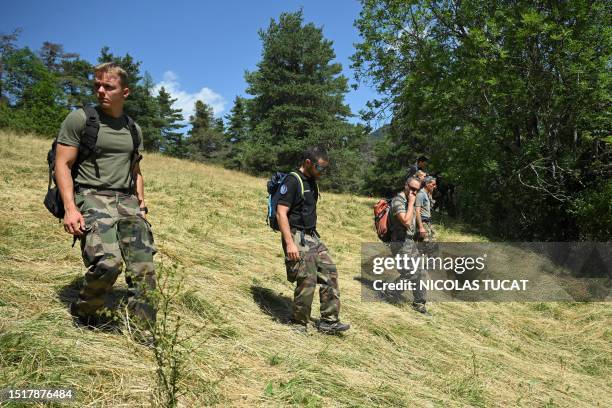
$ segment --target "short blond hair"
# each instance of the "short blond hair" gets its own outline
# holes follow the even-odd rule
[[[94,67],[94,77],[100,73],[107,73],[116,75],[119,79],[122,87],[128,87],[127,72],[123,68],[114,62],[105,62]]]
[[[427,175],[424,171],[420,170],[418,170],[415,174],[415,175],[417,178],[424,177]]]

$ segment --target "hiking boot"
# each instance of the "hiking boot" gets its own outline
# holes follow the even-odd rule
[[[300,334],[307,334],[307,325],[302,322],[291,320],[289,324],[291,328],[295,333]]]
[[[70,303],[70,312],[73,318],[74,324],[78,327],[83,327],[92,330],[98,330],[108,332],[115,332],[120,331],[115,321],[112,316],[100,314],[92,315],[83,315],[79,313],[75,302]]]
[[[424,303],[412,303],[412,308],[417,312],[427,316],[431,316],[431,315],[427,310]]]
[[[317,328],[321,333],[330,334],[338,334],[346,331],[350,328],[350,324],[343,323],[339,321],[334,322],[324,321],[320,321]]]
[[[402,293],[397,291],[392,291],[387,289],[380,292],[379,292],[382,299],[387,302],[391,304],[397,304],[404,303],[405,299],[403,297]]]
[[[83,315],[79,313],[75,302],[70,303],[70,304],[70,312],[73,318],[75,323],[78,326],[83,326],[89,328],[94,328],[100,324],[98,316],[88,315]]]

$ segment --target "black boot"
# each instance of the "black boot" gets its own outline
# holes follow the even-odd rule
[[[332,322],[321,320],[317,328],[321,333],[330,334],[338,334],[346,331],[350,328],[350,324],[343,323],[339,321]]]

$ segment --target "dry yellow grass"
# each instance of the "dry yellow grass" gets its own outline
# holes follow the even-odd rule
[[[337,263],[340,275],[343,320],[352,323],[353,329],[343,337],[323,336],[311,330],[307,336],[297,335],[273,316],[283,314],[294,289],[286,280],[279,239],[265,224],[264,180],[211,166],[148,154],[142,163],[150,215],[159,252],[156,261],[181,267],[186,292],[176,307],[185,320],[184,334],[203,324],[205,328],[191,339],[186,371],[180,383],[185,393],[180,399],[180,406],[453,406],[608,406],[611,400],[611,311],[608,303],[432,303],[433,318],[422,317],[404,306],[362,301],[359,277],[361,243],[377,241],[371,225],[371,198],[324,193],[320,208],[320,231]],[[47,182],[45,157],[50,141],[34,137],[0,133],[0,387],[74,387],[78,406],[125,407],[148,406],[155,381],[153,353],[123,335],[84,330],[74,326],[62,297],[75,296],[69,285],[83,273],[80,255],[58,223],[41,205]],[[484,240],[449,227],[440,230],[441,240],[463,241]],[[313,315],[318,313],[316,299]]]

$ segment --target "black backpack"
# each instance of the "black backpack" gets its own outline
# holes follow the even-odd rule
[[[287,173],[275,172],[267,182],[268,200],[268,210],[266,219],[266,223],[275,231],[279,231],[279,226],[276,217],[278,200],[280,196],[280,187],[286,178],[291,175],[297,178],[300,185],[302,198],[304,195],[304,188],[302,180],[296,172]]]
[[[97,157],[100,153],[100,149],[96,147],[100,123],[98,112],[93,106],[84,106],[83,109],[86,115],[86,124],[81,134],[77,159],[71,169],[72,180],[76,178],[80,164],[91,157],[96,173],[96,177],[101,177],[97,163]],[[44,204],[51,214],[60,219],[64,217],[64,207],[60,193],[56,183],[55,174],[55,164],[57,140],[56,136],[47,155],[49,180],[48,185],[48,190],[44,199]],[[132,137],[133,147],[130,170],[130,189],[134,189],[133,182],[132,171],[137,160],[138,154],[138,148],[140,144],[140,139],[134,122],[129,116],[125,115],[128,126]]]

